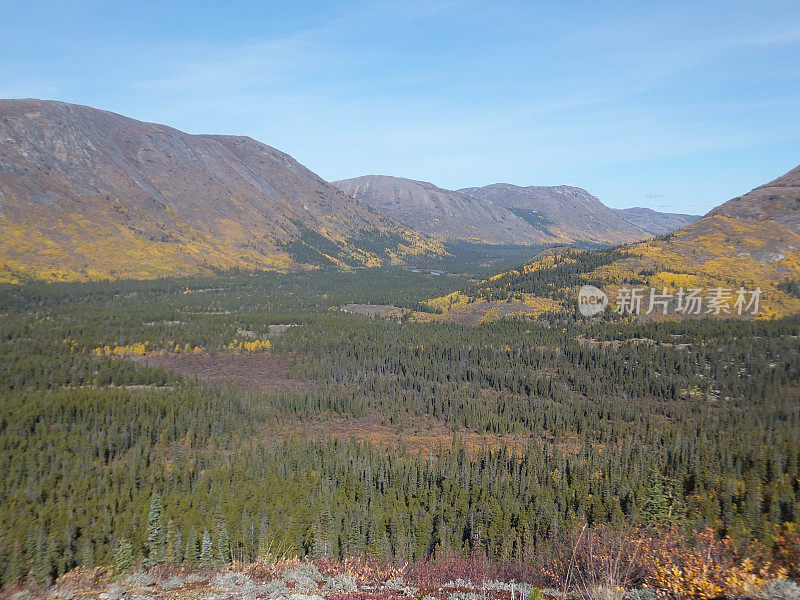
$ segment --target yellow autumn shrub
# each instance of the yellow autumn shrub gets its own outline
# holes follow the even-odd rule
[[[709,528],[698,534],[696,544],[662,545],[650,551],[651,572],[649,585],[678,600],[688,600],[693,599],[708,600],[725,596],[745,595],[751,597],[770,579],[785,576],[785,569],[775,567],[771,562],[764,560],[757,565],[753,559],[738,552],[729,538],[718,539]]]

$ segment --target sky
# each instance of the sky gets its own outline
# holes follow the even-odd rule
[[[0,98],[43,98],[89,105],[190,132],[247,135],[288,153],[327,180],[377,173],[423,180],[451,189],[501,182],[523,185],[571,184],[586,188],[611,207],[648,206],[657,210],[700,214],[800,165],[800,5],[799,1],[573,2],[483,2],[448,0],[401,0],[342,2],[148,2],[0,1]]]

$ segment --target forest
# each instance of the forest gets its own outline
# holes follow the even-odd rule
[[[473,326],[346,314],[338,308],[350,302],[416,309],[427,299],[470,288],[469,276],[432,276],[401,269],[339,271],[322,269],[304,273],[235,273],[209,278],[5,286],[0,292],[0,581],[8,588],[28,577],[43,586],[74,568],[114,564],[247,563],[269,554],[342,560],[362,554],[396,562],[450,555],[524,564],[548,562],[575,525],[621,531],[658,526],[681,532],[709,531],[741,549],[758,542],[770,553],[800,525],[800,322],[796,318],[769,321],[713,320],[638,323],[624,318],[588,321],[562,314],[508,319]],[[567,265],[538,282],[535,277],[509,277],[475,290],[502,298],[571,282],[575,268]],[[229,378],[223,368],[238,364],[248,365]],[[600,252],[595,262],[614,259]],[[199,372],[185,369],[199,360]]]

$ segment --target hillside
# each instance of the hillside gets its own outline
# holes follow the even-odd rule
[[[440,188],[431,183],[390,176],[371,175],[333,182],[339,189],[365,204],[391,217],[422,233],[436,235],[448,240],[458,240],[481,243],[538,244],[543,240],[539,231],[519,217],[501,206],[457,192]]]
[[[633,225],[653,235],[658,236],[667,234],[687,225],[701,218],[699,215],[694,215],[658,212],[646,207],[633,207],[624,209],[611,209],[617,214]]]
[[[445,240],[497,244],[526,244],[540,246],[564,244],[605,245],[639,241],[655,235],[671,232],[699,217],[662,213],[644,208],[618,210],[610,209],[583,189],[569,186],[539,186],[521,187],[508,184],[495,184],[478,188],[466,188],[454,191],[440,188],[430,183],[389,176],[370,175],[333,182],[337,187],[357,200],[422,233],[437,236]]]
[[[744,195],[726,202],[695,222],[665,237],[635,245],[628,250],[624,259],[597,269],[592,275],[612,286],[642,280],[646,287],[725,288],[762,289],[762,316],[793,314],[800,312],[800,296],[797,285],[800,280],[800,166],[783,176]]]
[[[246,137],[187,134],[166,126],[140,122],[120,115],[83,106],[40,100],[0,100],[0,280],[14,281],[22,279],[75,280],[119,278],[148,278],[180,274],[201,274],[230,269],[288,269],[310,264],[372,266],[401,261],[404,255],[441,252],[440,246],[358,203],[284,153]]]
[[[530,304],[545,299],[558,301],[562,308],[574,309],[578,287],[586,283],[601,287],[613,302],[621,288],[640,287],[647,297],[651,288],[673,294],[682,288],[686,291],[697,289],[704,300],[699,312],[684,311],[681,315],[698,315],[718,314],[708,303],[709,290],[720,288],[725,291],[724,306],[718,316],[737,315],[735,304],[739,288],[746,291],[745,301],[751,301],[750,291],[761,290],[757,316],[762,318],[800,314],[800,166],[785,175],[742,196],[726,202],[698,220],[669,235],[611,251],[583,252],[573,249],[555,249],[543,253],[525,267],[496,276],[469,292],[469,297],[487,300],[524,299]],[[677,299],[673,298],[668,305],[668,313],[676,315]],[[642,302],[642,313],[647,310],[649,299]],[[657,306],[655,317],[663,313],[662,306]]]
[[[611,245],[643,240],[651,237],[649,233],[630,223],[585,190],[571,186],[533,186],[523,187],[501,183],[481,187],[458,190],[469,196],[507,208],[539,230],[540,239],[539,243],[556,244],[582,243],[586,244]]]

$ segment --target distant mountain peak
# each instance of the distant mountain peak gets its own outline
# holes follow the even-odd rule
[[[612,209],[620,216],[635,226],[655,236],[665,235],[693,222],[699,219],[700,215],[694,215],[671,213],[662,213],[646,207],[633,207],[624,209]]]
[[[538,229],[543,242],[554,244],[570,244],[574,243],[608,245],[642,240],[651,237],[649,233],[630,223],[606,206],[597,198],[582,188],[569,185],[545,186],[518,186],[506,183],[496,183],[481,187],[465,188],[458,191],[471,197],[493,202],[512,211]]]
[[[382,175],[369,175],[333,182],[341,189],[363,203],[421,232],[438,236],[446,240],[461,240],[492,243],[546,245],[564,244],[611,245],[647,239],[655,233],[633,223],[623,214],[618,214],[584,189],[571,185],[545,186],[522,186],[502,182],[480,187],[446,190],[428,182]],[[659,227],[658,233],[674,230],[687,221]]]
[[[337,187],[357,200],[397,220],[422,233],[436,235],[447,240],[461,240],[483,243],[533,244],[540,243],[538,233],[526,223],[511,212],[503,208],[457,192],[440,188],[429,182],[382,175],[370,175],[333,182]]]

